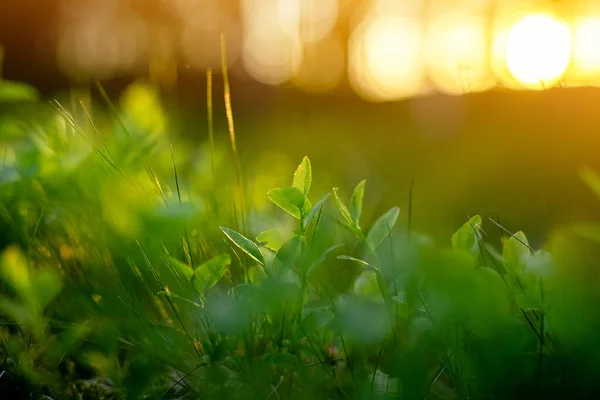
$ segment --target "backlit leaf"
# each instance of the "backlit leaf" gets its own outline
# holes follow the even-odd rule
[[[273,229],[262,232],[256,238],[257,241],[262,244],[269,249],[276,252],[280,249],[282,245],[292,237],[291,233],[284,229]]]
[[[479,253],[479,243],[482,220],[479,215],[476,215],[468,221],[456,232],[452,235],[452,247],[456,250],[463,250],[475,255]]]
[[[359,226],[359,220],[362,212],[363,204],[364,193],[366,181],[362,180],[356,187],[353,192],[350,203],[350,207],[349,211],[351,216],[357,227]]]
[[[192,277],[192,283],[194,288],[200,293],[204,293],[218,282],[222,278],[231,262],[231,257],[227,254],[222,254],[211,259],[205,262],[196,268]]]
[[[366,239],[366,243],[368,247],[371,251],[375,251],[375,250],[386,238],[395,224],[399,215],[400,210],[398,207],[394,207],[380,217],[374,224],[368,234]]]
[[[182,262],[171,256],[169,256],[168,259],[170,265],[173,269],[177,273],[186,281],[190,281],[194,273],[192,267]]]
[[[353,257],[345,255],[341,255],[337,257],[338,259],[343,260],[352,261],[359,264],[360,265],[369,269],[376,270],[376,268],[367,262],[363,260]]]
[[[311,164],[309,158],[305,156],[300,164],[294,173],[293,182],[292,186],[300,190],[304,195],[308,195],[311,186],[312,178],[312,171]]]
[[[342,201],[339,197],[337,192],[339,188],[333,188],[333,193],[335,202],[337,206],[345,221],[349,224],[353,224],[353,221],[350,212],[347,207]]]
[[[256,244],[241,234],[235,231],[225,227],[220,227],[223,233],[239,248],[243,251],[249,256],[256,261],[263,265],[265,264],[264,256]]]
[[[505,241],[503,248],[503,258],[508,269],[514,272],[518,271],[523,272],[527,264],[531,254],[531,251],[528,246],[527,238],[523,232],[519,231]]]
[[[306,215],[304,218],[303,223],[303,228],[306,229],[313,219],[324,205],[331,193],[327,193],[318,203],[314,205]]]
[[[285,188],[279,188],[270,190],[267,194],[269,199],[275,204],[288,213],[298,219],[301,219],[310,211],[311,207],[310,201],[306,198],[305,194],[295,187],[287,187]]]

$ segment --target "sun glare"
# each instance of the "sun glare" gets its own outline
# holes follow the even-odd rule
[[[598,40],[600,37],[600,17],[589,17],[578,22],[574,29],[573,61],[577,74],[584,79],[593,79],[598,77],[600,73],[600,47]]]
[[[201,69],[220,66],[220,36],[223,32],[227,40],[227,58],[233,73],[269,85],[292,84],[308,92],[326,92],[347,84],[360,96],[373,101],[393,101],[420,96],[434,91],[454,95],[484,91],[498,86],[515,90],[531,89],[538,90],[555,86],[600,86],[600,1],[570,10],[522,0],[460,0],[461,8],[441,0],[426,2],[419,0],[232,0],[162,0],[182,23],[180,29],[167,25],[157,27],[133,10],[120,11],[119,0],[90,0],[79,6],[77,0],[62,0],[61,22],[56,41],[57,58],[63,71],[77,79],[87,76],[107,78],[132,72],[147,71],[164,85],[175,85],[179,63]],[[235,9],[220,3],[239,4]],[[201,14],[193,11],[202,7]]]
[[[527,87],[536,88],[547,87],[557,82],[568,68],[570,62],[572,45],[572,34],[569,27],[556,19],[545,15],[531,15],[521,20],[512,27],[509,33],[506,52],[506,61],[509,70],[516,80]]]

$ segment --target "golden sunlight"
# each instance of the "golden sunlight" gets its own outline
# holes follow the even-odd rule
[[[421,27],[414,19],[377,16],[369,19],[355,30],[351,37],[349,45],[349,72],[350,82],[353,87],[361,96],[373,100],[396,100],[417,95],[422,90],[425,77],[425,68],[422,55]]]
[[[572,44],[572,34],[570,28],[563,23],[551,17],[544,15],[532,15],[526,17],[514,25],[509,32],[506,51],[506,61],[509,70],[516,80],[523,85],[530,88],[544,88],[556,83],[566,71],[570,63]]]
[[[600,17],[589,17],[576,22],[574,29],[573,52],[573,66],[576,77],[591,84],[596,79],[595,85],[599,83],[597,80],[600,75],[600,46],[597,39],[600,38]]]

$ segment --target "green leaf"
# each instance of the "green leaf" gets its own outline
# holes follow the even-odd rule
[[[380,217],[374,224],[368,234],[366,239],[366,243],[369,249],[373,251],[386,239],[397,220],[400,210],[398,207],[394,207]]]
[[[366,180],[363,180],[356,186],[353,192],[350,203],[350,208],[349,212],[356,226],[359,227],[359,220],[362,212],[364,192],[365,188]]]
[[[291,215],[298,219],[302,219],[310,210],[311,206],[310,202],[304,194],[297,187],[287,187],[285,188],[272,189],[267,193],[268,197],[272,202]]]
[[[6,80],[0,80],[0,102],[13,102],[36,101],[39,99],[39,92],[34,88],[24,83]]]
[[[223,254],[213,258],[198,266],[194,272],[192,279],[192,285],[197,292],[202,294],[212,287],[222,278],[231,262],[231,257],[227,254]]]
[[[306,229],[320,209],[322,208],[330,195],[330,193],[327,193],[318,203],[314,205],[306,215],[303,221],[303,229]]]
[[[285,267],[290,268],[296,266],[296,265],[302,254],[302,251],[305,240],[303,236],[295,236],[290,239],[284,244],[282,246],[277,253],[273,265],[276,267]]]
[[[585,183],[594,193],[600,199],[600,176],[593,170],[587,167],[580,170],[580,177]]]
[[[243,251],[249,256],[256,261],[264,266],[265,262],[264,256],[256,244],[241,234],[228,228],[224,227],[220,227],[223,233],[239,248]]]
[[[256,238],[257,241],[269,249],[276,252],[280,249],[285,242],[289,240],[293,236],[287,230],[283,229],[273,229],[262,232]]]
[[[312,178],[312,171],[311,164],[309,158],[305,156],[300,164],[294,173],[293,182],[292,186],[300,190],[304,195],[308,195],[311,186]]]
[[[168,256],[169,265],[173,268],[174,271],[187,281],[190,281],[194,273],[192,267],[180,261],[174,257]]]
[[[456,250],[464,250],[476,256],[479,252],[479,238],[482,222],[480,215],[476,215],[468,221],[456,232],[452,235],[452,247]]]
[[[407,305],[406,292],[400,291],[395,295],[390,297],[390,299],[399,304],[403,305]]]
[[[363,240],[364,236],[361,230],[357,228],[352,224],[348,223],[345,221],[337,217],[334,217],[334,219],[337,223],[343,227],[355,236],[361,240]]]
[[[360,296],[379,301],[383,301],[382,294],[377,280],[377,276],[375,271],[365,271],[360,274],[355,281],[354,286],[354,293]]]
[[[343,260],[352,261],[372,270],[377,270],[377,268],[373,266],[369,263],[363,260],[353,257],[345,255],[341,255],[337,257],[338,259]]]
[[[322,255],[309,266],[306,273],[307,276],[310,276],[315,269],[327,259],[327,256],[336,250],[344,246],[345,245],[335,245],[330,247],[329,247]]]
[[[505,241],[503,248],[503,257],[505,261],[505,265],[513,272],[523,272],[528,262],[531,255],[531,251],[528,245],[528,240],[523,232],[519,231]]]
[[[338,192],[338,188],[333,188],[333,193],[335,202],[340,212],[345,220],[348,224],[353,224],[353,221],[350,212],[346,206],[341,200],[338,195],[337,190]]]
[[[553,273],[555,268],[552,256],[548,251],[542,250],[533,253],[528,259],[526,267],[526,272],[531,273],[537,276],[547,276]]]

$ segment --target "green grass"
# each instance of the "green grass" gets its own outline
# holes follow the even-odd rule
[[[353,188],[322,190],[317,183],[323,168],[304,158],[289,178],[257,199],[250,195],[272,178],[241,173],[236,147],[220,146],[210,119],[206,146],[196,147],[170,133],[170,120],[152,86],[137,84],[126,90],[119,107],[111,104],[107,115],[99,107],[67,109],[61,102],[39,103],[35,90],[15,82],[0,82],[0,100],[11,108],[0,116],[0,149],[3,155],[0,173],[0,236],[2,285],[0,292],[0,390],[10,398],[336,399],[577,398],[599,395],[596,368],[600,360],[598,271],[600,227],[592,225],[569,227],[554,234],[545,249],[531,249],[524,232],[511,233],[494,221],[474,215],[443,244],[397,224],[404,211],[394,208],[369,220],[369,182],[361,181]],[[592,171],[584,170],[583,179],[598,194],[600,180]],[[502,243],[490,243],[485,239],[490,230],[502,231]],[[212,116],[212,93],[208,91],[209,112]]]

